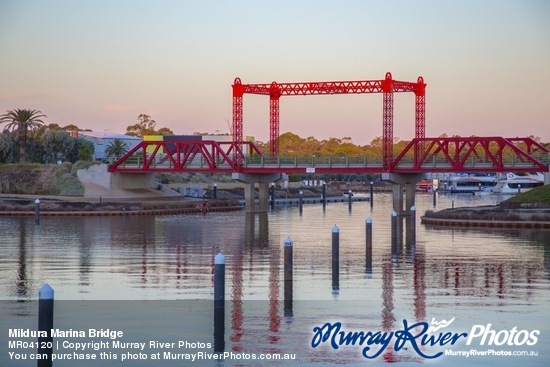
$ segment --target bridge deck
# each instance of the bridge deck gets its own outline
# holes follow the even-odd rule
[[[395,156],[389,170],[384,169],[381,157],[367,156],[326,156],[288,157],[282,156],[274,158],[265,157],[252,143],[228,143],[225,148],[219,143],[211,141],[184,141],[178,142],[144,141],[110,166],[109,171],[114,172],[139,173],[150,172],[221,172],[264,173],[379,173],[384,172],[407,173],[438,172],[548,172],[550,160],[550,151],[539,145],[527,145],[529,149],[523,150],[510,141],[503,138],[436,138],[414,139],[399,155]],[[515,140],[532,142],[528,138]],[[246,156],[243,151],[251,152],[250,156]],[[246,144],[247,150],[242,149]]]

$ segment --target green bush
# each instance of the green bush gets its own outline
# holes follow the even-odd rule
[[[81,183],[77,177],[70,173],[64,173],[59,176],[57,176],[56,180],[56,184],[59,195],[66,196],[84,196],[84,188]]]
[[[65,162],[60,165],[57,165],[55,169],[54,170],[54,174],[56,178],[61,176],[66,173],[71,173],[72,165],[73,167],[72,163],[68,162]]]
[[[301,180],[301,175],[299,174],[290,174],[288,175],[289,179],[289,182],[300,182]]]

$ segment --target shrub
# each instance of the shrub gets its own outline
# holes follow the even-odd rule
[[[301,175],[299,174],[290,174],[288,175],[289,179],[289,182],[300,182],[301,180]]]
[[[66,196],[84,196],[84,188],[81,183],[77,177],[70,173],[64,173],[56,177],[56,184],[59,195]]]
[[[57,165],[55,169],[54,170],[54,175],[57,177],[59,177],[66,173],[71,173],[72,165],[73,167],[72,163],[68,162],[65,162],[60,165]]]

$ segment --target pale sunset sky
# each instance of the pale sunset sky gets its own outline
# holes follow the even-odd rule
[[[96,131],[125,132],[127,126],[135,123],[139,114],[148,114],[157,121],[157,127],[169,127],[177,134],[228,132],[232,117],[232,83],[237,76],[247,83],[292,82],[383,79],[386,72],[391,72],[394,79],[414,82],[422,75],[426,83],[426,135],[528,136],[534,135],[550,142],[550,0],[430,0],[422,1],[280,0],[276,1],[120,0],[0,0],[0,113],[16,108],[38,109],[48,116],[46,123],[73,124]],[[356,144],[366,144],[382,133],[382,94],[320,96],[287,96],[280,99],[280,131],[321,139],[351,137]],[[262,141],[269,140],[269,99],[265,96],[244,95],[244,133]],[[394,136],[410,140],[414,135],[414,94],[399,94],[395,95]]]

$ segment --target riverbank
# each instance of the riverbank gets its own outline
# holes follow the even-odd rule
[[[155,190],[126,190],[110,197],[102,197],[100,193],[91,197],[60,196],[48,195],[0,194],[0,216],[29,216],[35,214],[35,200],[39,198],[41,215],[49,216],[100,215],[156,215],[204,213],[203,203],[206,203],[207,211],[214,212],[240,210],[244,208],[244,188],[218,189],[214,199],[214,193],[212,188],[203,191],[204,196],[199,198],[185,197],[173,191],[169,196],[158,195]],[[275,199],[276,205],[291,205],[297,203],[302,195],[304,204],[321,202],[322,188],[318,187],[284,188],[275,189]],[[345,201],[349,200],[344,194],[348,186],[335,184],[327,187],[327,202]],[[362,201],[368,199],[365,197],[353,197],[354,201]],[[353,188],[359,191],[359,185],[355,184]]]
[[[422,224],[450,226],[502,227],[503,228],[550,228],[550,186],[543,186],[513,197],[497,205],[473,207],[465,207],[441,210],[439,211],[427,211],[421,219]]]
[[[172,198],[164,200],[121,201],[95,202],[88,201],[84,198],[71,198],[53,197],[49,196],[40,198],[40,216],[88,216],[111,215],[153,215],[186,214],[242,210],[244,208],[235,200],[201,200],[181,198]],[[25,197],[10,196],[0,198],[0,216],[28,216],[35,215],[35,198],[27,196]]]
[[[436,212],[432,211],[427,211],[425,215],[421,217],[421,223],[426,225],[445,226],[478,227],[509,228],[546,228],[550,229],[550,209],[503,209],[499,206],[484,206],[480,207],[467,207],[441,210]]]

